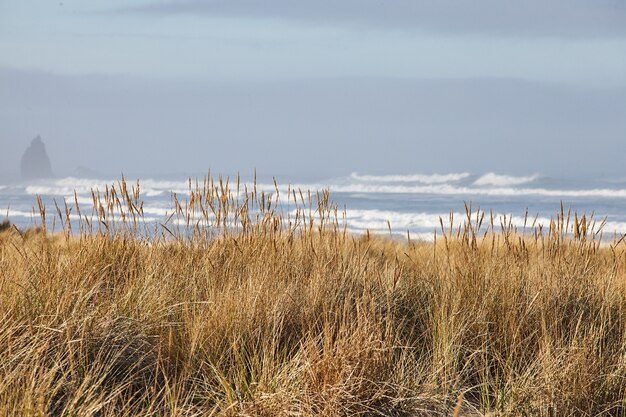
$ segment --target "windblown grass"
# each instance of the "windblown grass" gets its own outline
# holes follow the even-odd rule
[[[626,254],[623,241],[600,245],[598,227],[588,218],[559,213],[545,228],[528,221],[528,230],[516,230],[504,219],[491,219],[468,208],[466,220],[442,224],[435,243],[395,241],[378,237],[349,235],[327,193],[311,195],[292,189],[286,196],[262,194],[237,182],[231,191],[227,182],[206,180],[202,185],[190,183],[190,197],[183,203],[174,195],[172,216],[156,227],[144,223],[138,183],[129,188],[124,181],[94,196],[93,210],[85,214],[77,204],[57,207],[53,217],[63,225],[61,234],[45,230],[51,216],[40,201],[42,230],[26,233],[11,228],[0,235],[0,415],[78,416],[335,415],[626,415]]]

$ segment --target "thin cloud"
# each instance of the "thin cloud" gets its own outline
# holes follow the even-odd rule
[[[269,1],[255,0],[163,0],[139,6],[115,10],[116,13],[138,13],[158,15],[193,14],[202,14],[219,17],[272,18],[306,21],[316,23],[381,28],[413,29],[446,34],[468,34],[506,36],[594,37],[626,37],[626,2],[619,0],[530,0],[522,1],[484,0],[467,1],[449,0],[276,0]]]

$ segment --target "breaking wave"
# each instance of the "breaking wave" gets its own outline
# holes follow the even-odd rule
[[[439,217],[447,217],[447,215],[431,213],[401,213],[392,211],[378,210],[374,209],[356,210],[348,209],[346,212],[346,220],[350,226],[359,229],[367,229],[371,230],[384,229],[388,228],[387,222],[389,221],[393,229],[398,229],[402,230],[411,229],[432,229],[435,225],[439,224]]]
[[[119,180],[102,180],[69,177],[60,179],[30,184],[25,187],[25,193],[29,195],[50,195],[73,196],[75,191],[77,195],[87,195],[94,191],[98,190],[102,191],[108,186],[114,185],[118,188]],[[182,193],[188,192],[188,181],[166,181],[150,179],[140,180],[140,185],[141,195],[145,197],[155,197],[173,192]],[[132,181],[127,181],[127,187],[130,189],[136,183]]]
[[[356,173],[352,173],[349,178],[360,181],[375,182],[414,182],[426,184],[437,184],[449,182],[456,182],[467,178],[471,175],[468,173],[435,174],[426,175],[422,174],[406,175],[384,175],[380,176],[372,175],[363,175]]]
[[[530,183],[538,179],[539,175],[536,174],[531,176],[523,176],[515,177],[517,176],[500,175],[492,172],[484,175],[477,179],[474,183],[474,185],[479,186],[496,186],[500,187],[507,186],[512,186]]]
[[[327,189],[332,193],[341,193],[355,195],[382,194],[404,194],[427,195],[456,196],[468,199],[479,197],[510,197],[515,200],[519,197],[532,196],[559,199],[591,198],[616,199],[626,199],[626,188],[550,188],[527,185],[540,177],[538,175],[514,177],[489,173],[482,176],[469,185],[458,183],[470,175],[469,173],[397,176],[372,176],[353,173],[349,177],[352,181],[334,181],[330,183],[306,183],[277,186],[282,200],[289,201],[288,190],[313,191]],[[118,185],[120,181],[107,181],[69,177],[25,185],[22,192],[26,195],[61,196],[73,199],[75,191],[81,203],[88,203],[93,189],[103,191],[107,186]],[[183,198],[188,192],[188,180],[180,181],[168,181],[147,179],[140,181],[141,196],[156,201],[167,203],[172,192],[179,194]],[[259,183],[256,187],[267,194],[273,194],[276,189],[275,185]],[[127,187],[134,186],[134,182],[128,181]],[[248,183],[248,190],[253,187]]]
[[[36,217],[40,214],[34,214],[32,210],[30,211],[11,209],[9,209],[1,214],[5,215],[3,214],[8,214],[7,218],[11,219],[15,217],[29,218],[34,217]]]
[[[416,232],[423,236],[429,236],[431,240],[435,229],[439,231],[441,227],[440,219],[442,219],[445,228],[449,227],[449,213],[441,213],[437,214],[424,212],[416,213],[406,213],[371,209],[363,210],[346,210],[346,221],[349,229],[356,232],[364,232],[368,230],[373,232],[388,233],[390,225],[393,233],[401,234],[407,231]],[[543,216],[533,217],[535,216],[506,215],[502,213],[493,213],[495,231],[499,230],[502,220],[521,231],[540,226],[549,227],[552,218]],[[626,222],[607,221],[602,230],[606,233],[626,233]],[[465,215],[457,212],[453,215],[455,228],[466,220]],[[483,231],[488,226],[484,220]],[[601,220],[597,220],[596,227],[600,224]]]
[[[338,184],[332,184],[321,187],[330,189],[330,192],[355,193],[380,193],[413,194],[453,195],[470,197],[475,196],[534,196],[553,197],[557,198],[566,197],[577,198],[575,197],[618,198],[626,198],[626,189],[589,189],[573,190],[534,188],[498,187],[490,188],[455,186],[450,184],[409,186],[405,185],[382,185],[350,184],[346,185]]]

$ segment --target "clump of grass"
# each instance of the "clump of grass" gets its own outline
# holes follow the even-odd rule
[[[0,223],[0,233],[7,231],[11,228],[11,224],[9,220],[7,218]]]
[[[467,207],[465,219],[442,222],[434,243],[393,241],[382,237],[349,235],[327,192],[312,194],[290,189],[284,197],[278,190],[268,196],[251,186],[208,178],[201,184],[190,182],[188,197],[183,201],[174,195],[172,215],[157,226],[144,221],[138,183],[129,187],[124,180],[93,196],[93,209],[86,213],[75,203],[56,207],[57,232],[52,234],[43,204],[39,201],[42,223],[39,233],[5,233],[0,239],[0,409],[2,415],[194,416],[211,415],[512,415],[626,415],[626,254],[622,241],[601,245],[601,226],[591,218],[559,212],[545,228],[529,221],[527,230],[516,230],[506,218],[498,220]]]

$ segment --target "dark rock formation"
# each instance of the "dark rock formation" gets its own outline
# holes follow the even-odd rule
[[[22,179],[28,180],[32,179],[49,178],[53,176],[50,161],[46,152],[44,144],[39,135],[33,139],[30,145],[26,150],[21,159],[21,173]]]

